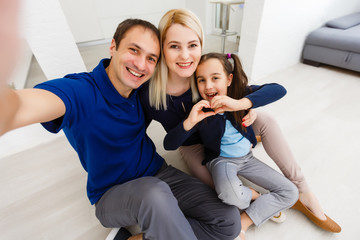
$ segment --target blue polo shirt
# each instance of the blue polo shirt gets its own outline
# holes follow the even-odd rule
[[[87,187],[87,193],[91,204],[96,203],[107,190],[113,186],[144,176],[152,176],[160,169],[164,160],[156,152],[155,146],[146,133],[145,128],[144,114],[140,103],[137,90],[133,91],[129,98],[123,98],[115,89],[107,75],[105,69],[109,65],[110,59],[103,59],[92,72],[88,72],[68,75],[63,78],[49,81],[40,84],[34,87],[50,91],[61,98],[66,107],[65,115],[58,119],[42,124],[49,132],[58,133],[62,128],[68,140],[79,156],[82,166],[88,172]]]

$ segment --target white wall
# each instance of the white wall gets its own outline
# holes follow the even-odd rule
[[[26,41],[45,75],[48,79],[52,79],[62,77],[69,73],[86,71],[86,68],[65,17],[58,0],[24,0],[24,17],[25,19],[23,29]]]
[[[229,41],[236,41],[236,37],[237,36],[242,36],[241,35],[241,30],[245,4],[239,4],[235,5],[231,5],[230,15],[229,26],[229,31],[233,31],[237,32],[236,36],[231,37],[228,38]]]
[[[146,0],[127,1],[111,0],[60,0],[61,5],[71,30],[72,30],[76,43],[105,39],[111,39],[119,23],[128,18],[139,18],[150,21],[157,26],[160,19],[165,12],[173,8],[186,8],[186,0],[154,0],[150,1]]]
[[[351,13],[360,11],[360,0],[344,0],[340,1],[334,0],[305,0],[299,1],[277,0],[251,0],[246,2],[244,9],[244,15],[239,49],[239,53],[246,72],[251,80],[255,81],[272,73],[295,64],[300,61],[303,45],[307,35],[313,30],[319,27],[329,20],[338,17]]]
[[[59,0],[71,30],[77,43],[107,39],[111,39],[115,31],[118,24],[122,21],[128,18],[139,18],[147,20],[157,26],[160,19],[166,11],[175,8],[185,8],[194,12],[199,18],[207,34],[211,34],[213,19],[212,12],[212,4],[207,0],[151,0],[153,1],[145,0],[126,1],[112,0]]]
[[[33,55],[32,52],[25,39],[21,38],[21,44],[20,48],[21,48],[17,64],[16,65],[8,82],[11,87],[15,89],[22,89],[25,87],[29,69],[30,69],[31,60]]]
[[[186,0],[184,9],[185,8],[195,13],[199,18],[204,29],[205,34],[209,34],[211,33],[213,29],[213,25],[212,23],[214,22],[213,17],[212,10],[213,12],[213,4],[209,3],[209,1],[207,0],[195,0],[197,1],[191,0]]]

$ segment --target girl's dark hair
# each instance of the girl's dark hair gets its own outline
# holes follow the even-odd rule
[[[212,52],[213,53],[208,53],[202,56],[200,60],[199,65],[204,62],[210,59],[218,59],[222,65],[225,73],[228,75],[233,74],[232,84],[228,87],[227,95],[234,99],[240,99],[246,96],[246,88],[248,84],[248,79],[242,67],[240,60],[236,54],[224,54]],[[231,112],[237,124],[242,127],[245,132],[246,128],[242,126],[242,118],[246,115],[247,111],[241,110],[242,111]]]
[[[158,29],[151,23],[147,21],[140,19],[126,19],[118,25],[118,26],[115,33],[114,34],[113,39],[115,40],[116,46],[116,50],[117,50],[119,46],[121,41],[125,36],[127,31],[131,29],[132,27],[137,26],[141,26],[152,31],[157,37],[160,43],[160,33]]]

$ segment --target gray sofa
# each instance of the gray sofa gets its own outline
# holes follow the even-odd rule
[[[321,63],[335,66],[360,72],[360,12],[341,17],[328,22],[322,27],[310,33],[305,42],[302,57],[304,63],[316,66],[319,66]]]

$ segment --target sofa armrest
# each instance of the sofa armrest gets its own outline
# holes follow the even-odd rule
[[[356,25],[360,24],[360,12],[356,13],[355,13],[338,18],[327,22],[326,25],[328,27],[340,29],[347,29]]]

